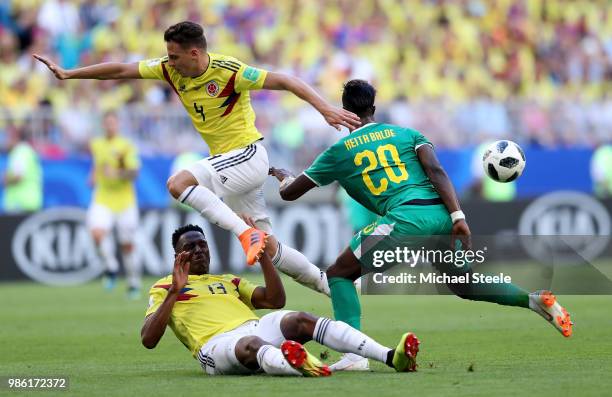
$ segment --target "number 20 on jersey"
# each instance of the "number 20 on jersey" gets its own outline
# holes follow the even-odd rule
[[[393,183],[400,183],[408,179],[409,177],[405,164],[401,162],[397,148],[391,144],[386,144],[378,147],[375,152],[368,150],[361,151],[355,155],[354,160],[355,165],[362,166],[367,159],[367,164],[362,172],[362,177],[366,186],[373,195],[378,196],[387,190],[389,185],[389,180]],[[380,164],[384,169],[387,177],[381,177],[378,187],[376,186],[369,173],[377,168]],[[390,164],[386,154],[389,154],[394,164]]]

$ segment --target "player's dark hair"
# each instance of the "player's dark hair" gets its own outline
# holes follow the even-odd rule
[[[187,48],[193,46],[206,50],[207,44],[202,26],[196,23],[188,21],[183,21],[169,27],[164,33],[164,40],[167,42],[174,42],[179,44],[183,48]]]
[[[366,81],[357,79],[346,82],[344,88],[342,98],[343,108],[354,113],[363,118],[374,114],[375,108],[374,106],[376,94],[376,89]]]
[[[188,232],[195,231],[200,233],[204,235],[202,228],[196,225],[189,224],[184,226],[183,226],[175,230],[172,236],[172,244],[175,251],[178,243],[178,241],[182,235]]]

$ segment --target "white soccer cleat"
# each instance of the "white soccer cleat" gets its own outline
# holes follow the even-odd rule
[[[549,291],[545,290],[541,290],[529,294],[529,307],[534,311],[539,314],[554,326],[565,337],[570,337],[572,334],[572,329],[573,323],[567,310],[558,303],[556,297]]]
[[[340,360],[333,364],[329,367],[332,372],[343,371],[370,371],[369,363],[368,359],[360,356],[353,353],[346,353],[342,355]]]

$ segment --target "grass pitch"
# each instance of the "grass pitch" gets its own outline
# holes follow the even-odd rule
[[[0,283],[1,310],[0,345],[0,376],[69,376],[68,391],[36,392],[36,395],[155,395],[276,396],[436,396],[563,395],[582,396],[608,394],[612,387],[612,296],[562,296],[559,301],[569,309],[575,323],[574,336],[567,340],[537,315],[527,310],[486,303],[465,301],[452,296],[363,296],[363,330],[385,345],[395,346],[400,335],[407,330],[415,331],[421,340],[418,373],[397,374],[382,364],[371,362],[372,373],[338,373],[329,378],[312,379],[259,376],[211,377],[203,374],[198,364],[169,329],[156,349],[148,350],[141,346],[139,336],[147,299],[135,302],[125,300],[123,285],[109,294],[98,283],[64,288],[46,287],[31,283]],[[288,309],[303,310],[326,316],[331,316],[331,304],[328,299],[285,279]],[[8,395],[34,393],[30,391],[10,391],[2,384],[0,394]],[[307,347],[317,354],[327,349],[312,342]],[[331,351],[327,362],[333,362],[340,355]],[[147,279],[146,284],[151,285],[154,279]],[[259,276],[248,277],[259,282]]]

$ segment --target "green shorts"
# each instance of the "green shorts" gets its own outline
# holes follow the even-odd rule
[[[363,206],[348,195],[344,190],[340,190],[338,195],[344,211],[345,212],[353,232],[356,232],[377,220],[378,215],[370,211]]]
[[[372,264],[372,251],[377,250],[394,250],[399,246],[411,246],[418,249],[423,243],[431,244],[430,236],[449,236],[452,229],[452,222],[448,211],[444,204],[424,205],[410,205],[406,204],[395,208],[358,232],[351,240],[350,247],[365,269],[375,270]]]

